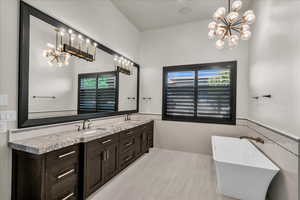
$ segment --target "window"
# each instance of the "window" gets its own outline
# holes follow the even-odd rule
[[[215,63],[178,66],[164,67],[163,72],[163,120],[186,121],[212,123],[235,124],[236,118],[236,68],[237,62],[231,62]]]
[[[78,108],[78,114],[86,113],[107,112],[113,112],[117,111],[118,94],[117,79],[117,72],[101,72],[103,73],[84,74],[80,74],[79,77]]]

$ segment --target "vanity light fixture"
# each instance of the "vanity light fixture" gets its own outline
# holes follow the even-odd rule
[[[73,30],[69,29],[68,32],[68,43],[63,43],[62,41],[61,45],[63,46],[63,51],[68,53],[71,55],[85,60],[91,62],[95,61],[97,46],[95,42],[94,43],[93,48],[94,46],[94,52],[93,56],[90,52],[91,48],[91,40],[88,38],[85,39],[81,34],[78,34],[77,37],[74,33],[73,35]]]
[[[253,10],[248,10],[242,15],[238,14],[242,7],[242,0],[235,0],[231,6],[231,0],[228,0],[228,12],[223,6],[217,9],[213,16],[214,21],[208,24],[209,31],[208,36],[210,40],[216,39],[216,48],[220,50],[224,48],[227,42],[229,48],[231,49],[237,46],[240,40],[248,40],[251,38],[250,25],[254,23],[256,18],[255,14],[254,14]]]
[[[132,68],[134,65],[134,63],[124,58],[117,55],[115,55],[114,58],[114,64],[116,68],[117,71],[125,74],[130,75],[132,74]]]

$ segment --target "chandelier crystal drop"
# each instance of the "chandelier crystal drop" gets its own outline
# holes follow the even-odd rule
[[[231,6],[231,0],[228,0],[228,11],[225,7],[221,7],[217,9],[213,16],[214,21],[210,22],[208,26],[209,30],[208,37],[211,40],[216,40],[216,48],[222,50],[220,49],[224,49],[226,44],[231,49],[235,48],[239,43],[240,40],[249,40],[252,34],[250,30],[250,25],[254,23],[256,19],[255,13],[251,10],[246,11],[242,16],[239,12],[242,7],[242,1],[238,0],[235,0]]]

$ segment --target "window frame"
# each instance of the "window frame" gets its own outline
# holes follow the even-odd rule
[[[78,78],[77,93],[77,108],[78,114],[97,113],[97,104],[98,106],[97,98],[99,90],[98,85],[98,80],[99,76],[108,74],[115,75],[116,80],[115,81],[116,86],[115,87],[115,93],[116,91],[115,98],[115,111],[113,112],[118,112],[119,100],[119,72],[115,71],[107,71],[105,72],[88,73],[84,73],[78,74]],[[96,99],[96,111],[94,112],[85,112],[81,110],[80,109],[80,81],[84,76],[84,78],[89,77],[96,78]],[[105,112],[108,113],[112,113],[110,112]],[[103,113],[105,113],[104,111]]]
[[[199,64],[180,65],[174,66],[167,66],[163,67],[163,72],[162,95],[162,120],[173,121],[193,122],[221,124],[236,125],[236,99],[237,91],[236,93],[237,73],[237,61],[228,61],[226,62],[219,62]],[[211,117],[207,117],[187,116],[174,116],[166,115],[167,95],[166,97],[168,74],[170,72],[191,71],[195,71],[195,88],[199,87],[198,86],[198,75],[197,70],[208,70],[211,69],[230,69],[231,93],[231,101],[230,105],[231,109],[230,115],[231,115],[230,119],[224,119]],[[197,97],[198,89],[195,91],[196,95],[194,96],[195,114],[197,114]]]

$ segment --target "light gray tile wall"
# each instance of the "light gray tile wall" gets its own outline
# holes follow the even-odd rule
[[[256,146],[270,158],[280,169],[280,171],[273,180],[269,189],[269,196],[270,200],[299,200],[299,141],[290,138],[282,135],[269,129],[252,122],[248,120],[248,136],[261,137],[265,140],[265,144],[256,144]]]

